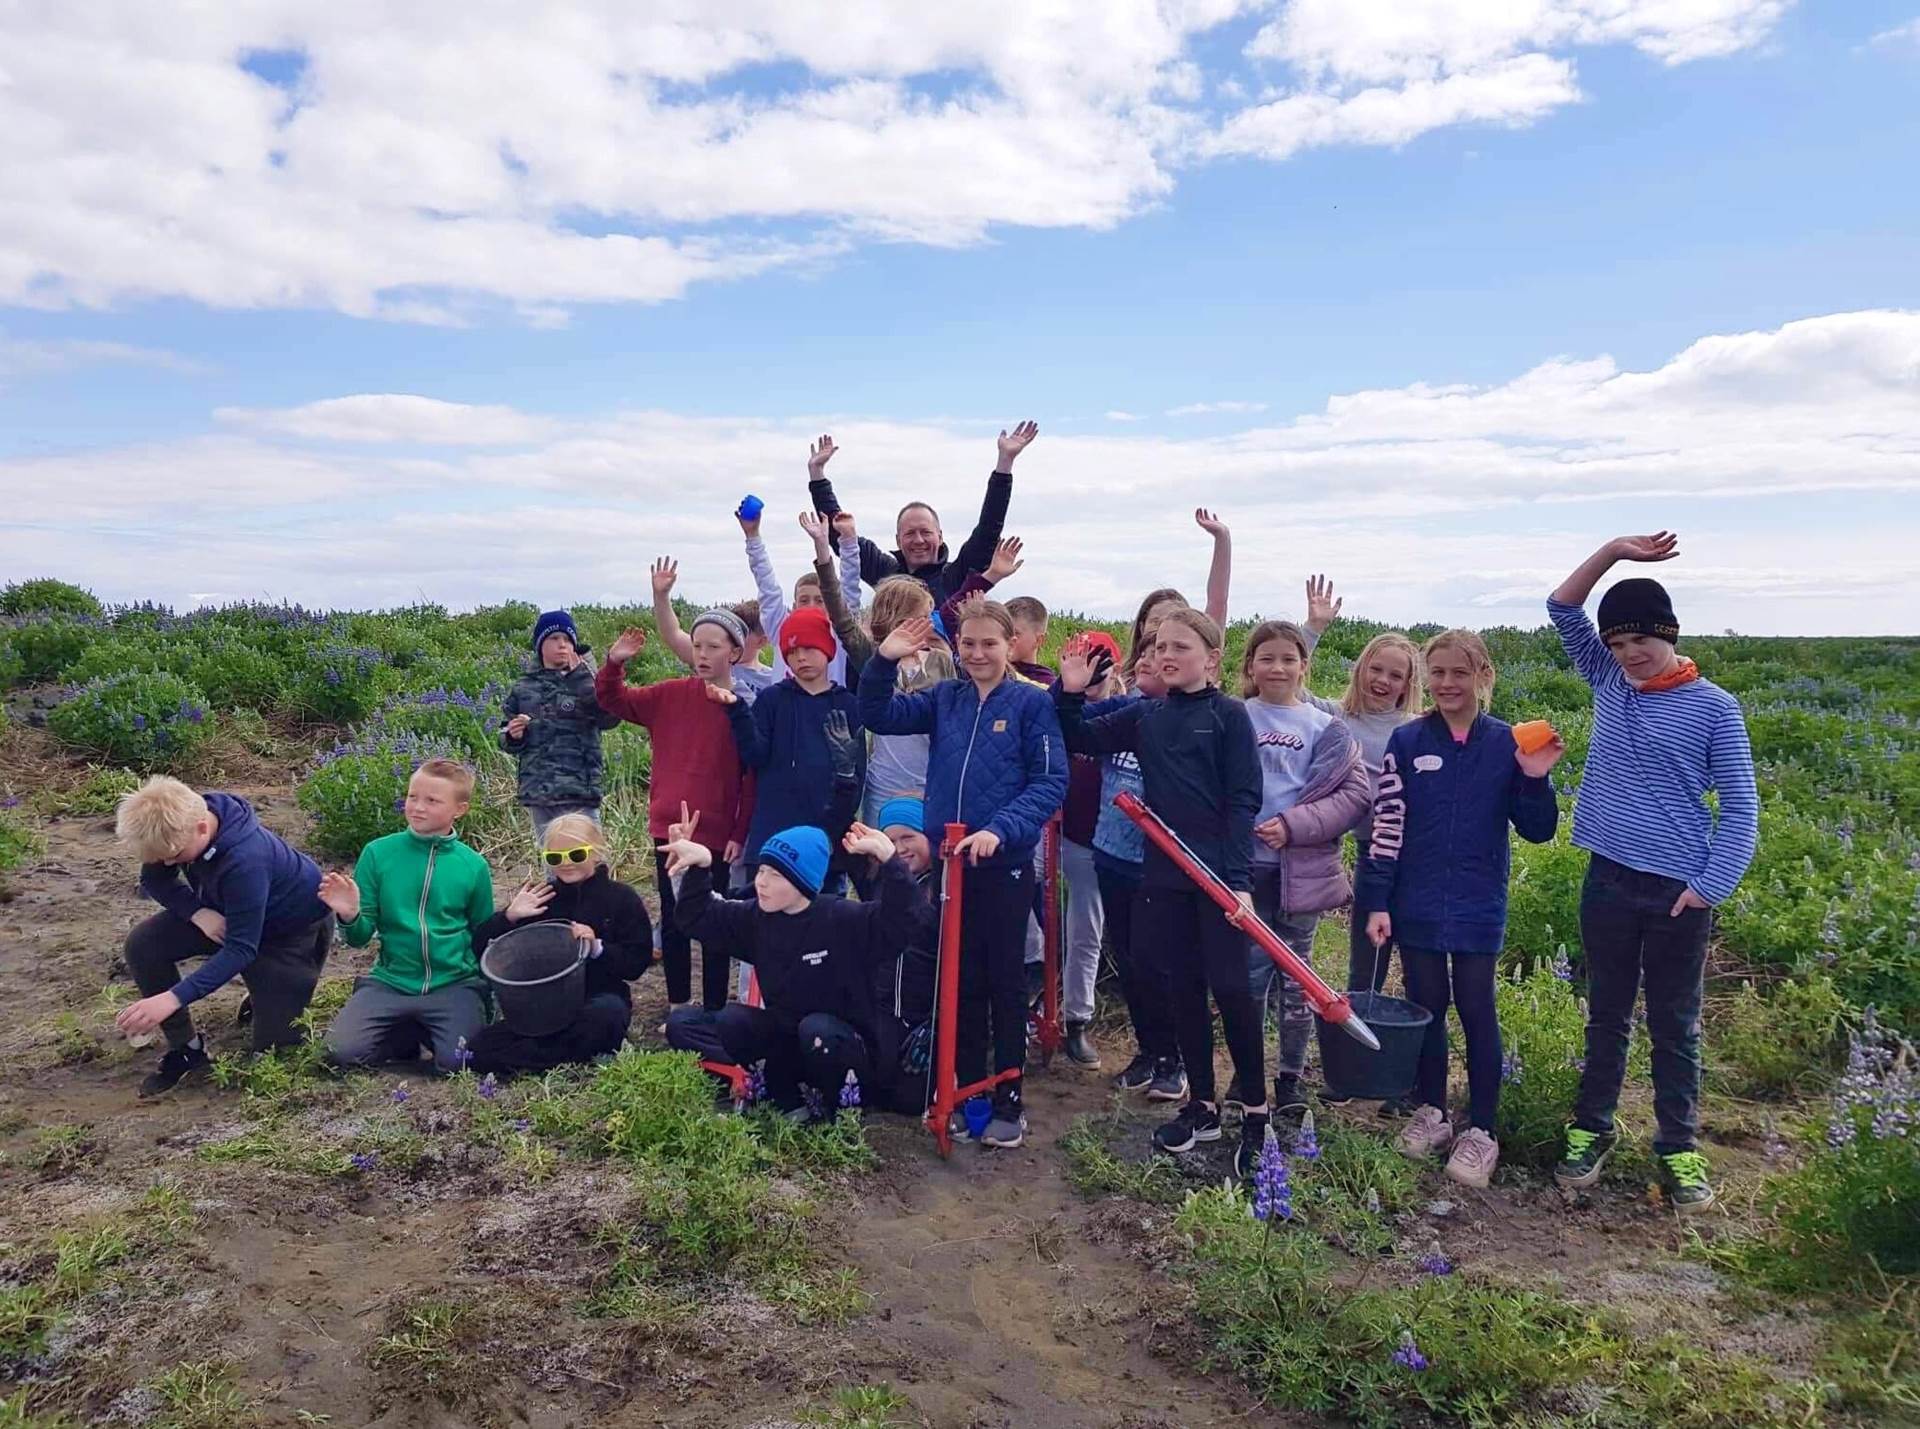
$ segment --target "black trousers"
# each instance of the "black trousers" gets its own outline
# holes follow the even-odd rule
[[[307,1008],[333,940],[335,922],[330,915],[312,924],[262,939],[255,959],[238,974],[252,1000],[252,1051],[300,1043],[304,1035],[296,1024]],[[128,932],[124,957],[143,996],[152,996],[170,990],[180,980],[179,961],[212,955],[220,947],[192,924],[164,910],[149,917]],[[183,1047],[196,1035],[190,1011],[183,1007],[160,1024],[170,1048]]]
[[[1265,1097],[1263,1032],[1248,982],[1248,939],[1225,920],[1222,910],[1197,889],[1169,889],[1143,885],[1135,907],[1133,940],[1152,949],[1165,967],[1177,1043],[1188,1074],[1191,1098],[1204,1102],[1215,1102],[1212,1019],[1208,1003],[1209,991],[1218,1008],[1238,1084],[1249,1097]]]
[[[678,927],[674,914],[676,904],[671,879],[667,876],[665,855],[656,852],[656,883],[660,905],[661,958],[666,980],[668,1001],[675,1006],[691,1001],[691,970],[692,938]],[[702,954],[702,1004],[711,1011],[726,1005],[728,997],[729,959],[709,958]],[[729,867],[716,858],[712,870],[712,887],[724,897],[730,881]]]
[[[965,870],[955,1064],[958,1083],[963,1086],[986,1077],[990,1045],[994,1073],[1024,1068],[1027,1039],[1027,1005],[1024,963],[1027,920],[1033,909],[1033,873],[1030,859],[1008,866],[970,866]],[[1018,1106],[1022,1096],[1017,1079],[995,1089],[996,1106]]]
[[[747,1067],[762,1060],[769,1098],[782,1110],[795,1109],[803,1103],[802,1083],[814,1087],[832,1112],[849,1071],[863,1086],[874,1076],[870,1049],[859,1031],[843,1019],[828,1013],[807,1014],[793,1027],[775,1012],[734,1002],[718,1010],[676,1008],[668,1017],[667,1042],[675,1050],[690,1051],[705,1059]]]
[[[1152,944],[1134,937],[1140,882],[1114,873],[1096,859],[1096,872],[1103,906],[1110,958],[1114,964],[1140,1053],[1158,1060],[1176,1060],[1179,1054],[1165,967],[1153,954]]]
[[[558,1032],[542,1037],[529,1037],[513,1032],[503,1020],[485,1026],[469,1043],[470,1068],[477,1077],[492,1073],[502,1078],[525,1072],[544,1072],[569,1063],[582,1062],[617,1051],[625,1037],[632,1016],[628,1000],[608,991],[587,999],[574,1022]]]

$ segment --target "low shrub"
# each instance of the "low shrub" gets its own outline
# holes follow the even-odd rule
[[[288,667],[268,652],[246,642],[222,639],[197,652],[187,671],[188,677],[203,691],[215,708],[223,710],[239,708],[260,711],[270,710],[279,703],[291,677]]]
[[[1751,981],[1743,982],[1733,998],[1709,1022],[1710,1074],[1717,1089],[1734,1096],[1771,1097],[1810,1090],[1833,1066],[1845,1035],[1848,1007],[1830,977],[1818,974],[1775,984],[1763,996]]]
[[[0,667],[9,672],[13,683],[45,683],[63,679],[98,636],[100,628],[80,618],[62,616],[42,617],[33,616],[17,620],[0,630]]]
[[[12,808],[0,808],[0,873],[22,866],[38,857],[44,850],[44,842],[35,830]]]
[[[102,605],[90,592],[69,583],[49,578],[38,578],[9,584],[0,590],[0,616],[14,617],[34,614],[79,616],[97,618],[104,614]]]
[[[177,676],[162,672],[131,672],[95,680],[49,713],[48,730],[63,743],[80,752],[144,772],[179,770],[209,733],[208,714],[203,694]]]
[[[463,758],[463,751],[448,742],[403,735],[383,735],[339,744],[319,758],[298,787],[296,800],[311,822],[309,841],[314,850],[335,859],[352,860],[369,841],[406,827],[402,810],[408,780],[420,764],[431,758]]]
[[[1539,1167],[1550,1165],[1557,1157],[1580,1078],[1585,1050],[1585,1016],[1563,965],[1540,965],[1527,975],[1497,982],[1496,999],[1505,1057],[1496,1132],[1505,1161]]]
[[[303,718],[326,723],[347,724],[367,718],[388,693],[387,665],[381,651],[372,647],[330,644],[316,647],[294,665],[285,696],[289,710]]]
[[[460,689],[439,688],[394,696],[382,706],[372,722],[372,731],[458,747],[469,761],[476,762],[499,757],[499,700],[473,696]]]

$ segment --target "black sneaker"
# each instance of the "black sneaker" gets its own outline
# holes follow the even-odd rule
[[[168,1050],[163,1056],[158,1069],[143,1080],[139,1090],[140,1097],[150,1097],[160,1095],[170,1091],[187,1077],[205,1072],[212,1062],[203,1048],[190,1045]]]
[[[1155,1060],[1153,1077],[1146,1094],[1149,1100],[1160,1101],[1177,1101],[1186,1096],[1188,1089],[1188,1080],[1182,1064],[1177,1058],[1163,1058]]]
[[[1101,1064],[1099,1053],[1087,1035],[1087,1024],[1083,1022],[1068,1022],[1066,1026],[1063,1048],[1070,1060],[1078,1066],[1097,1071]]]
[[[1113,1085],[1120,1090],[1134,1092],[1146,1091],[1155,1079],[1155,1059],[1146,1054],[1142,1053],[1133,1058],[1124,1070],[1114,1078]]]
[[[1612,1133],[1599,1133],[1568,1126],[1564,1152],[1554,1171],[1555,1182],[1565,1189],[1586,1189],[1599,1179],[1607,1159],[1616,1145],[1617,1137]]]
[[[1670,1204],[1676,1212],[1685,1215],[1705,1210],[1713,1204],[1714,1195],[1708,1176],[1706,1158],[1696,1150],[1660,1154],[1661,1179]]]
[[[1244,1113],[1249,1100],[1241,1088],[1236,1077],[1230,1084],[1221,1100],[1221,1111],[1232,1113],[1236,1115]]]
[[[1199,1142],[1217,1142],[1222,1134],[1219,1112],[1196,1100],[1188,1100],[1174,1118],[1157,1129],[1153,1135],[1154,1146],[1160,1151],[1177,1154],[1191,1149]]]
[[[1250,1182],[1254,1177],[1269,1125],[1269,1116],[1265,1114],[1249,1114],[1243,1118],[1240,1131],[1240,1140],[1234,1158],[1235,1171],[1241,1180]]]
[[[1301,1126],[1308,1112],[1308,1105],[1296,1078],[1275,1078],[1271,1118],[1277,1132],[1289,1136]]]

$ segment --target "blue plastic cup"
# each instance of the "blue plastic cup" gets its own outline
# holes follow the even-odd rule
[[[983,1095],[971,1098],[963,1105],[963,1112],[969,1136],[976,1140],[983,1135],[992,1117],[992,1104],[989,1098]]]
[[[736,515],[741,519],[751,521],[759,518],[764,510],[764,502],[756,496],[749,494],[742,501],[737,509]]]

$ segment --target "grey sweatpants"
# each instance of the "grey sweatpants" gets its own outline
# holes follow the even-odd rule
[[[1094,1014],[1095,992],[1105,928],[1104,909],[1091,847],[1063,838],[1061,842],[1061,874],[1067,890],[1065,917],[1062,930],[1062,1015],[1065,1022],[1090,1022]]]
[[[461,1042],[471,1043],[485,1023],[485,1003],[478,987],[471,984],[444,987],[425,994],[404,994],[367,975],[356,979],[353,993],[325,1034],[330,1057],[341,1066],[361,1066],[416,1058],[422,1045],[430,1046],[439,1071],[459,1070]]]

